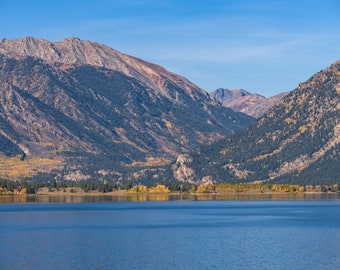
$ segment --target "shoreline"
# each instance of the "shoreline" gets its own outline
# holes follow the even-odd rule
[[[301,185],[281,184],[265,185],[254,183],[244,183],[234,184],[230,183],[214,184],[206,184],[187,186],[183,188],[178,186],[170,187],[160,184],[150,187],[143,185],[135,185],[128,189],[115,189],[111,186],[99,186],[94,189],[94,185],[84,185],[80,186],[68,185],[62,185],[58,183],[45,183],[45,185],[39,187],[33,184],[25,184],[21,186],[20,183],[15,183],[8,181],[0,185],[0,198],[4,196],[29,197],[30,196],[82,196],[88,197],[109,196],[153,196],[156,194],[166,196],[208,196],[223,196],[245,195],[249,196],[254,195],[280,195],[282,196],[287,194],[297,196],[300,194],[340,194],[340,184],[326,185]]]
[[[328,191],[324,192],[320,191],[289,192],[279,191],[270,191],[272,190],[264,191],[257,190],[243,191],[230,191],[208,192],[171,192],[167,193],[157,192],[130,192],[126,190],[119,190],[108,192],[100,192],[97,190],[86,192],[82,190],[80,191],[47,191],[39,191],[35,194],[12,194],[0,195],[0,198],[5,197],[29,197],[52,196],[52,197],[59,196],[82,196],[86,197],[117,196],[136,196],[140,195],[147,196],[159,195],[168,196],[179,196],[183,195],[192,196],[205,196],[234,195],[310,195],[333,194],[340,194],[340,191]]]
[[[179,195],[226,195],[241,194],[254,195],[269,194],[267,195],[276,194],[331,194],[340,194],[340,191],[315,191],[317,190],[309,191],[293,191],[295,192],[287,191],[261,190],[256,189],[239,191],[222,190],[211,192],[182,192],[178,191],[168,192],[151,192],[147,191],[135,192],[129,191],[124,189],[107,192],[101,192],[97,190],[93,190],[86,192],[79,187],[71,188],[67,188],[63,191],[59,190],[59,191],[55,190],[51,191],[44,187],[39,190],[36,194],[32,194],[28,195],[41,196],[39,195],[48,196],[73,196],[71,195],[80,196],[118,196],[151,195],[170,195],[174,196]]]

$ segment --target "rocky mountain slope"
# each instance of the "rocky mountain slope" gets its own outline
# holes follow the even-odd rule
[[[218,101],[224,106],[232,109],[239,112],[242,112],[255,118],[259,118],[267,112],[271,108],[276,105],[276,103],[290,92],[284,92],[274,96],[267,98],[261,95],[257,94],[253,94],[243,89],[236,89],[232,90],[220,88],[210,93],[211,96]]]
[[[174,177],[178,180],[196,182],[208,181],[225,182],[249,182],[256,181],[267,182],[315,184],[320,183],[335,183],[340,182],[340,62],[339,60],[328,68],[317,73],[286,96],[253,125],[231,137],[220,141],[209,146],[204,146],[190,155],[182,155],[172,167]]]
[[[222,107],[203,90],[184,78],[168,71],[159,66],[119,52],[104,45],[75,38],[69,38],[59,42],[51,42],[46,40],[28,37],[15,40],[0,40],[0,177],[13,179],[29,177],[40,178],[51,174],[59,180],[115,179],[120,181],[125,173],[129,172],[132,178],[139,179],[136,171],[165,164],[174,159],[178,154],[187,152],[202,143],[209,143],[241,129],[253,122],[253,118]]]

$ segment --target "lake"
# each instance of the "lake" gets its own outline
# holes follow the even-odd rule
[[[192,200],[125,202],[102,201],[98,202],[49,203],[0,203],[0,269],[164,269],[339,269],[340,261],[340,199],[329,199],[291,200]]]

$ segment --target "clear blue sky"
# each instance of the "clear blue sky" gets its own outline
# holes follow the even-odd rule
[[[316,72],[327,67],[340,58],[340,1],[336,0],[179,0],[21,0],[0,0],[0,38],[12,39],[27,36],[47,39],[53,41],[61,41],[64,37],[76,36],[82,39],[103,43],[120,51],[163,66],[169,70],[184,76],[209,92],[218,88],[242,88],[268,96],[284,91],[293,90],[299,82],[304,81]]]

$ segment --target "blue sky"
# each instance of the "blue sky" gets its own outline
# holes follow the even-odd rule
[[[12,39],[27,36],[47,39],[53,41],[60,41],[66,37],[74,36],[87,40],[103,43],[120,51],[163,66],[169,70],[184,76],[209,92],[218,88],[241,88],[267,96],[294,89],[298,83],[306,80],[315,73],[327,67],[340,58],[340,1],[335,0],[183,0],[35,0],[0,0],[0,38]]]

